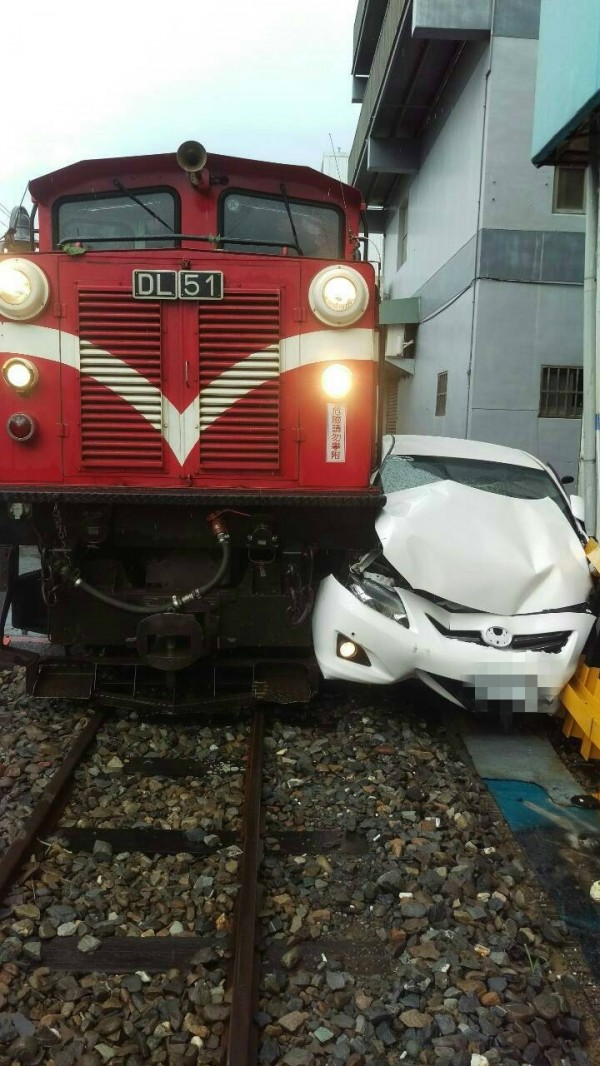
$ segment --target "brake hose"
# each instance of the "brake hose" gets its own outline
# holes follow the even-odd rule
[[[150,607],[141,606],[123,601],[94,587],[80,577],[75,578],[73,583],[76,588],[80,589],[96,599],[114,608],[130,613],[147,616],[155,613],[172,612],[178,610],[197,599],[220,583],[226,572],[229,564],[231,551],[230,544],[230,536],[221,520],[217,516],[211,522],[212,529],[221,547],[222,556],[218,569],[210,580],[205,585],[200,586],[181,596],[174,595],[168,600]]]

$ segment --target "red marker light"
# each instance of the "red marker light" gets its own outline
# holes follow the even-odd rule
[[[22,443],[30,440],[34,434],[35,430],[35,423],[31,417],[22,413],[15,413],[9,417],[6,427],[9,436],[17,442]]]

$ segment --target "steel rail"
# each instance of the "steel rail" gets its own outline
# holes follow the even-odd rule
[[[227,1043],[226,1066],[249,1066],[256,1062],[256,1027],[253,1019],[258,999],[258,962],[256,948],[256,930],[259,892],[258,875],[262,854],[261,831],[261,805],[264,728],[264,710],[255,712],[251,730],[249,753],[245,782],[242,833],[243,831],[240,886],[237,899],[231,1010]]]
[[[47,832],[61,812],[64,805],[66,787],[86,750],[94,738],[105,718],[107,712],[97,711],[75,738],[64,760],[52,777],[19,834],[0,859],[0,899],[3,897],[16,875],[24,860],[35,846],[36,839],[42,831]]]

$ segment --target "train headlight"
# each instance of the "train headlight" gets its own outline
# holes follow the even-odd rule
[[[358,296],[356,286],[353,280],[349,278],[341,276],[337,276],[329,279],[323,287],[323,298],[325,303],[329,309],[337,313],[341,312],[343,313],[353,308]]]
[[[29,279],[23,271],[17,268],[12,264],[3,264],[3,268],[0,272],[0,299],[10,306],[19,306],[29,298],[31,294],[31,283]]]
[[[331,399],[341,399],[347,396],[352,387],[352,372],[345,366],[341,364],[331,364],[325,370],[322,375],[321,380],[322,387],[326,395]]]
[[[49,284],[46,276],[38,265],[24,258],[12,257],[0,263],[0,315],[13,320],[26,320],[34,317],[41,312],[46,305],[49,295]]]
[[[27,360],[18,357],[9,359],[2,367],[2,374],[7,384],[16,391],[23,394],[30,392],[34,387],[38,380],[38,371],[36,366]]]
[[[368,286],[360,273],[350,266],[339,265],[325,268],[314,277],[309,288],[309,303],[312,311],[318,319],[328,325],[339,326],[347,326],[353,324],[364,314],[369,302]]]

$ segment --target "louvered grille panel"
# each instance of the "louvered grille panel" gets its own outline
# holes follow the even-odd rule
[[[199,306],[200,458],[202,469],[276,471],[279,467],[280,361],[280,301],[278,292],[244,292],[229,292],[222,301]]]
[[[138,302],[122,289],[96,291],[80,290],[79,297],[81,439],[82,461],[85,466],[146,469],[162,469],[163,462],[161,368],[161,306],[159,302]]]

